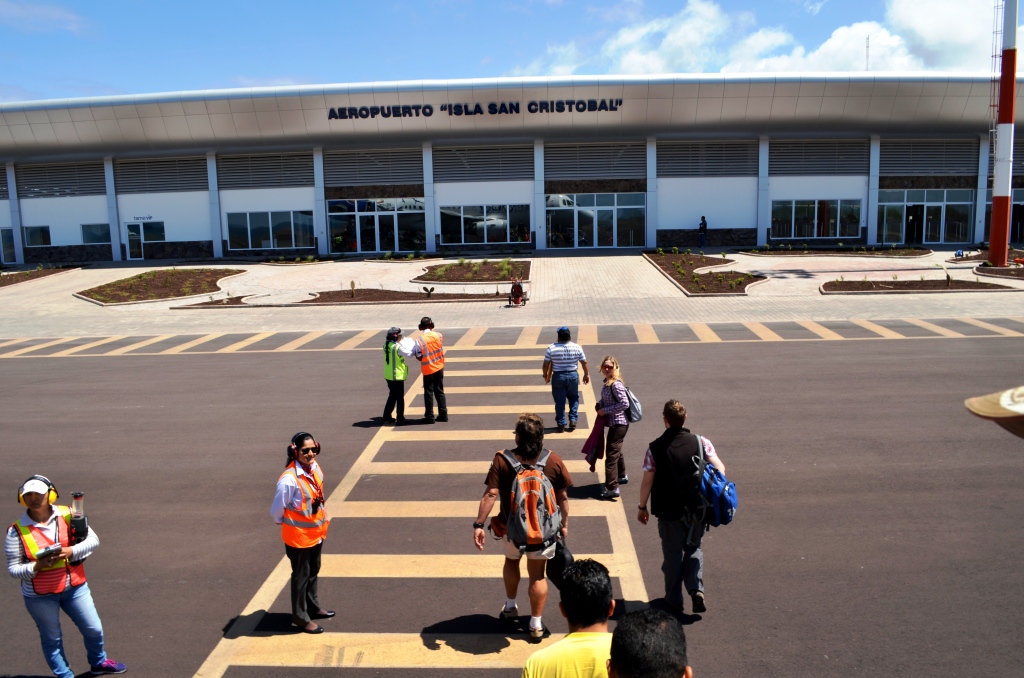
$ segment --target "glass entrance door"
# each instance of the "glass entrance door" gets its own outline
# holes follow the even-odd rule
[[[129,260],[143,259],[142,224],[134,223],[136,224],[127,224],[127,256]]]
[[[943,209],[942,205],[927,205],[925,208],[924,225],[924,241],[927,243],[937,243],[942,241],[942,225],[943,221],[942,216]]]
[[[924,205],[906,205],[906,212],[905,244],[909,245],[922,243],[924,232]]]

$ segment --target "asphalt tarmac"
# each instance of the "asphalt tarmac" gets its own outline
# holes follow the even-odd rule
[[[641,526],[634,520],[643,450],[661,431],[660,404],[674,396],[687,404],[689,428],[712,439],[739,491],[740,507],[734,524],[713,530],[705,539],[707,614],[685,617],[692,667],[702,676],[1019,675],[1024,669],[1019,633],[1024,624],[1024,493],[1024,442],[966,412],[962,399],[1020,384],[1023,338],[607,346],[592,347],[591,364],[608,352],[620,359],[626,382],[645,405],[645,420],[632,426],[624,445],[631,479],[622,499],[649,597],[663,595],[656,525]],[[322,443],[327,485],[335,488],[371,440],[386,396],[376,348],[334,353],[183,355],[0,361],[1,488],[9,489],[8,522],[19,517],[14,490],[32,473],[47,474],[69,503],[72,491],[85,491],[88,516],[103,542],[86,566],[106,633],[108,652],[137,676],[193,676],[278,563],[284,550],[268,512],[274,483],[285,464],[285,444],[296,430],[312,431]],[[457,633],[502,633],[493,619],[504,596],[498,579],[333,578],[322,584],[323,603],[340,611],[329,632]],[[335,518],[325,553],[382,554],[379,567],[386,572],[390,553],[472,555],[470,515],[460,518]],[[362,476],[349,498],[477,501],[483,489],[483,474]],[[23,606],[17,582],[9,581],[1,597],[2,675],[48,676],[34,626]],[[380,450],[378,462],[486,463],[502,442],[392,442]],[[514,670],[232,667],[225,676],[515,676]],[[577,552],[606,552],[610,535],[600,520],[578,515],[569,535]],[[546,393],[495,395],[449,394],[449,406],[550,403]],[[511,428],[515,415],[465,414],[432,428]],[[78,631],[65,619],[66,648],[74,669],[87,668]],[[283,631],[287,590],[260,623],[263,632]],[[596,474],[575,474],[574,500],[582,501],[599,491]],[[582,442],[551,434],[548,445],[573,461]],[[553,632],[565,632],[552,594],[545,620]],[[422,399],[409,392],[410,416],[420,416]],[[483,362],[474,369],[522,368],[527,365]],[[539,377],[509,377],[509,384],[541,384]],[[503,353],[474,350],[473,357]]]

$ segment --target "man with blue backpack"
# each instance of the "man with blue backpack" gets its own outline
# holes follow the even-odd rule
[[[657,518],[663,554],[663,569],[665,584],[665,604],[671,612],[681,613],[683,608],[682,590],[684,586],[691,599],[693,614],[706,612],[703,579],[702,537],[707,527],[730,523],[736,506],[735,486],[724,478],[725,467],[709,440],[684,428],[686,409],[679,401],[669,400],[662,409],[666,430],[658,439],[650,443],[645,456],[637,518],[640,523],[646,525],[652,512]],[[651,499],[651,510],[646,506]]]

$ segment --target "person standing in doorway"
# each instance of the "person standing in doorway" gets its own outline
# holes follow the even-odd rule
[[[275,522],[281,525],[282,537],[291,566],[291,597],[292,623],[304,633],[322,634],[325,630],[313,620],[334,617],[336,612],[323,609],[318,601],[318,575],[321,565],[321,554],[329,523],[324,506],[323,473],[316,460],[321,448],[312,435],[306,432],[299,432],[293,436],[287,450],[287,467],[279,478],[270,513]]]
[[[577,372],[577,363],[583,367],[583,384],[590,384],[589,370],[584,351],[579,345],[571,341],[571,334],[567,325],[557,328],[557,342],[548,346],[542,368],[545,383],[550,384],[555,405],[555,416],[558,433],[565,432],[567,424],[565,410],[566,402],[569,402],[568,431],[574,431],[577,425],[579,396],[579,378]]]
[[[45,658],[53,674],[59,678],[74,678],[75,674],[69,667],[65,653],[60,622],[60,611],[64,610],[82,633],[91,674],[117,674],[126,672],[126,665],[108,658],[104,648],[104,633],[86,578],[83,562],[99,545],[98,535],[90,527],[84,540],[76,543],[72,536],[72,512],[69,507],[54,505],[59,496],[53,484],[44,476],[36,475],[24,482],[18,490],[18,502],[27,509],[22,517],[7,530],[5,545],[8,572],[11,577],[22,580],[22,593],[27,610],[37,625]]]
[[[708,226],[706,220],[704,216],[702,216],[700,222],[698,230],[699,234],[699,246],[702,250],[706,247],[707,233]]]
[[[430,317],[424,316],[418,326],[421,334],[410,348],[399,347],[399,352],[406,357],[414,357],[420,361],[423,379],[425,414],[423,423],[448,422],[448,414],[443,385],[444,356],[443,335],[434,329],[434,323]],[[435,398],[437,402],[437,415],[435,420],[434,409]]]
[[[401,328],[391,327],[388,331],[383,349],[384,355],[384,375],[388,388],[389,393],[383,415],[383,424],[406,425],[404,393],[408,370],[404,357],[399,353],[399,342],[403,340]],[[395,410],[397,405],[397,419],[393,418],[392,414]]]
[[[601,372],[604,379],[600,400],[596,405],[597,414],[604,417],[604,425],[607,429],[605,465],[605,487],[600,496],[601,499],[615,501],[620,497],[619,485],[627,483],[628,479],[622,451],[624,440],[629,428],[629,421],[625,413],[629,408],[629,401],[627,391],[621,379],[621,372],[616,358],[607,355],[601,362]]]

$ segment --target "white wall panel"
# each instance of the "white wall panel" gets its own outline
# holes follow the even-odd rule
[[[711,177],[705,178],[658,178],[657,224],[659,229],[696,229],[702,216],[706,217],[709,229],[726,228],[757,228],[758,177]]]
[[[11,226],[10,200],[0,200],[0,228],[10,228]]]
[[[118,196],[118,212],[122,222],[145,221],[162,221],[165,226],[165,236],[167,241],[209,241],[211,237],[208,191],[191,191],[139,194],[126,194]]]
[[[869,180],[867,176],[797,176],[778,177],[774,176],[769,178],[769,190],[770,200],[799,199],[863,199],[862,215],[866,212]]]
[[[434,183],[435,203],[438,207],[453,205],[519,204],[532,204],[534,196],[534,181],[505,181],[501,182],[478,182]]]
[[[22,222],[24,226],[50,226],[51,245],[82,245],[81,224],[108,223],[106,195],[93,196],[57,197],[20,200]]]
[[[223,214],[238,212],[300,210],[312,210],[314,201],[314,187],[293,187],[291,188],[228,190],[222,190],[220,194],[221,210]]]

